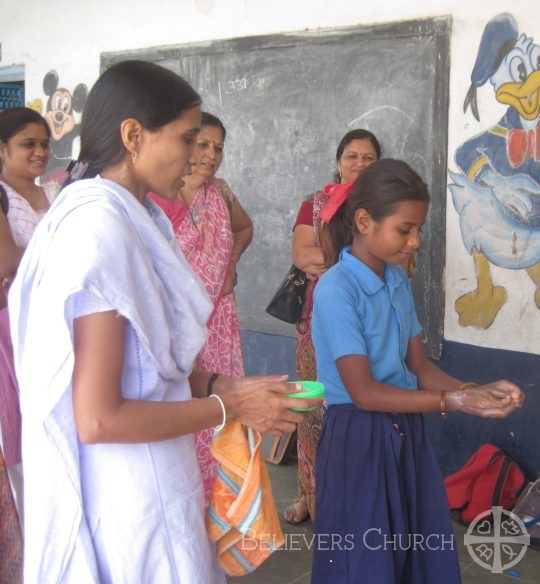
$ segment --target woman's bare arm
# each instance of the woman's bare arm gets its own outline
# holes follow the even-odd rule
[[[232,292],[236,283],[236,266],[241,256],[252,240],[253,234],[253,227],[251,219],[235,196],[231,211],[231,228],[233,236],[233,247],[231,255],[231,264],[228,279],[224,289],[224,294]]]
[[[315,277],[319,277],[325,272],[324,258],[321,248],[316,244],[315,237],[312,226],[300,224],[295,227],[293,234],[292,251],[293,264],[298,268],[310,275]]]
[[[127,443],[150,442],[169,439],[220,424],[222,420],[222,409],[216,398],[195,399],[179,402],[160,402],[124,399],[121,390],[121,379],[124,360],[125,334],[125,320],[114,311],[107,311],[77,318],[74,322],[74,344],[75,360],[72,380],[74,416],[79,436],[83,443]],[[290,407],[306,407],[320,404],[320,400],[307,400],[283,396],[294,390],[283,375],[230,380],[226,388],[216,382],[216,391],[224,402],[228,420],[236,420],[259,431],[277,432],[294,430],[296,423],[302,420],[302,414],[290,411]],[[205,376],[200,376],[199,383],[204,383]]]
[[[24,249],[16,245],[12,235],[8,220],[4,213],[0,212],[0,279],[10,278],[15,274],[21,259],[24,252]]]

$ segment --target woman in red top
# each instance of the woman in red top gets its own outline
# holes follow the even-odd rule
[[[311,338],[311,320],[313,300],[313,291],[318,279],[337,259],[342,247],[350,242],[351,232],[343,217],[344,206],[340,207],[332,218],[321,231],[320,213],[328,199],[323,191],[317,191],[306,198],[301,205],[293,231],[292,255],[294,265],[305,272],[310,280],[306,293],[306,299],[301,316],[296,326],[296,371],[298,380],[315,380],[317,376],[314,350]],[[322,407],[305,416],[303,420],[298,426],[298,477],[299,495],[297,500],[284,510],[284,519],[291,524],[298,524],[315,515],[315,464],[316,450],[322,421],[323,411]],[[344,135],[340,142],[336,153],[337,175],[340,185],[355,180],[365,168],[380,158],[381,150],[378,140],[371,132],[363,129],[355,129]]]

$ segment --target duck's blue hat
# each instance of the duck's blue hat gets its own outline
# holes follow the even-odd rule
[[[519,36],[517,24],[515,19],[510,13],[504,13],[496,16],[487,23],[482,36],[476,60],[471,76],[471,86],[467,94],[464,105],[464,113],[470,105],[476,119],[479,120],[476,96],[476,89],[484,84],[498,68],[503,59],[514,46]]]

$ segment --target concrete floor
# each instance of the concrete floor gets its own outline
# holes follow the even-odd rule
[[[306,545],[312,533],[312,524],[310,520],[298,526],[292,526],[282,520],[282,528],[291,549],[277,551],[261,566],[254,573],[241,577],[228,579],[229,584],[309,584],[311,571],[311,553]],[[458,524],[453,524],[458,545],[462,575],[462,584],[510,584],[510,582],[525,584],[540,584],[540,552],[529,547],[520,562],[502,574],[494,574],[489,570],[478,565],[473,560],[464,544],[465,528]],[[296,497],[296,464],[292,462],[282,466],[268,465],[275,501],[280,513]]]

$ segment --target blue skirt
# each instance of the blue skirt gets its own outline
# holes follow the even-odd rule
[[[316,510],[312,584],[459,584],[461,580],[457,552],[442,475],[428,438],[423,418],[421,414],[393,414],[363,411],[350,404],[329,406],[325,417],[317,454],[316,471]]]

